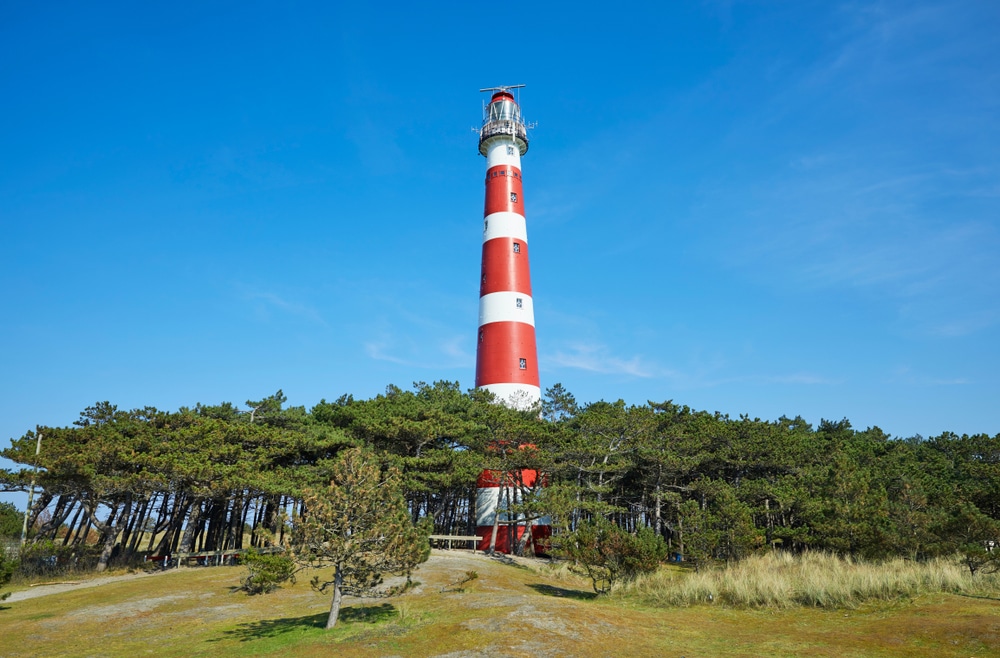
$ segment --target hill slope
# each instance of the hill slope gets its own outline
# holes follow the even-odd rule
[[[1000,601],[949,596],[852,611],[801,609],[774,612],[702,607],[655,609],[593,599],[581,579],[549,571],[529,561],[503,562],[462,551],[436,551],[415,576],[422,584],[399,598],[348,602],[336,630],[322,631],[330,599],[312,592],[306,578],[269,596],[248,597],[233,590],[243,569],[226,567],[177,570],[155,577],[121,579],[0,604],[0,655],[160,656],[235,655],[439,656],[466,658],[477,656],[777,656],[983,656],[1000,654]],[[460,588],[453,585],[471,570],[479,577]]]

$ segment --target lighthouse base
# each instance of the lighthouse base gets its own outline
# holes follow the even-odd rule
[[[522,539],[526,529],[524,525],[509,526],[500,524],[497,529],[495,551],[499,553],[510,554],[514,552]],[[535,555],[548,555],[548,541],[551,536],[551,525],[533,525],[531,531],[531,548]],[[489,550],[494,526],[478,526],[475,534],[481,538],[476,549],[484,552]]]

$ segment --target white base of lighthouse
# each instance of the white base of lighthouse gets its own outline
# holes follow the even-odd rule
[[[486,390],[495,395],[498,401],[513,409],[527,410],[540,403],[541,395],[540,387],[522,384],[498,383],[480,386],[479,388]]]

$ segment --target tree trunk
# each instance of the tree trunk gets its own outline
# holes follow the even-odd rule
[[[60,527],[72,510],[74,499],[70,496],[61,494],[58,498],[49,520],[40,526],[36,532],[35,539],[37,541],[48,538],[55,542]],[[39,514],[43,511],[40,509]]]
[[[161,526],[165,521],[167,513],[167,509],[169,494],[165,493],[158,512],[157,520],[153,527],[153,530],[150,534],[149,540],[146,549],[147,553],[152,552],[155,539],[157,532],[161,531]]]
[[[128,550],[129,554],[134,554],[137,550],[149,517],[151,502],[151,497],[145,497],[142,507],[134,521],[133,526],[131,540]]]
[[[499,525],[499,505],[502,494],[500,490],[497,491],[497,504],[494,513],[494,519],[489,548],[487,552],[488,554],[492,555],[495,551]]]
[[[342,599],[343,572],[340,564],[336,566],[335,574],[333,598],[327,622],[325,628],[327,630],[331,629],[336,625],[339,615]]]
[[[83,510],[83,506],[81,504],[77,509],[72,520],[67,527],[62,546],[66,546],[69,544],[71,537],[77,529],[77,523]]]
[[[660,485],[658,481],[655,491],[655,532],[658,536],[662,536],[662,493]]]
[[[190,503],[181,494],[177,494],[174,500],[174,509],[168,513],[167,520],[167,526],[161,539],[156,549],[156,555],[163,555],[174,550],[174,540],[177,538],[179,529],[187,513]]]
[[[102,551],[96,567],[97,572],[103,572],[106,568],[115,544],[115,540],[117,536],[117,527],[116,518],[119,507],[117,503],[111,510],[103,526],[99,528],[102,534],[101,540],[103,544]],[[127,514],[129,503],[126,501],[123,514]]]
[[[28,526],[29,531],[33,529],[43,511],[44,511],[52,500],[53,496],[46,492],[42,491],[38,496],[34,503],[30,512]]]
[[[678,553],[681,560],[683,560],[685,551],[684,546],[684,538],[683,519],[679,513],[678,516]]]
[[[77,528],[77,533],[71,541],[71,545],[75,546],[78,542],[85,547],[92,525],[92,520],[88,513],[85,516],[86,522]]]
[[[179,549],[179,553],[190,553],[192,550],[193,540],[199,524],[202,508],[202,501],[195,499],[192,505],[188,520],[181,541]]]

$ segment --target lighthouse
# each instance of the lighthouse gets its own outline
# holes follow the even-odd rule
[[[486,159],[485,199],[475,386],[492,392],[503,403],[516,408],[529,408],[540,401],[540,393],[524,199],[522,184],[521,158],[528,150],[527,128],[511,90],[524,85],[482,89],[493,94],[484,111],[483,123],[479,133],[479,151]]]
[[[479,153],[486,158],[485,198],[475,386],[495,394],[498,402],[517,409],[529,409],[540,403],[540,392],[524,198],[522,183],[521,158],[528,150],[527,126],[511,91],[524,85],[480,89],[491,94],[490,103],[484,107],[482,126],[479,131]],[[524,493],[544,484],[536,471],[523,469],[514,472],[484,471],[478,477],[476,515],[480,550],[494,549],[504,553],[513,552],[515,542],[528,541],[524,534],[530,525],[531,545],[538,552],[537,542],[551,535],[550,521],[546,518],[526,521],[498,511],[499,505],[520,503]],[[533,450],[534,446],[522,445],[519,449]]]

